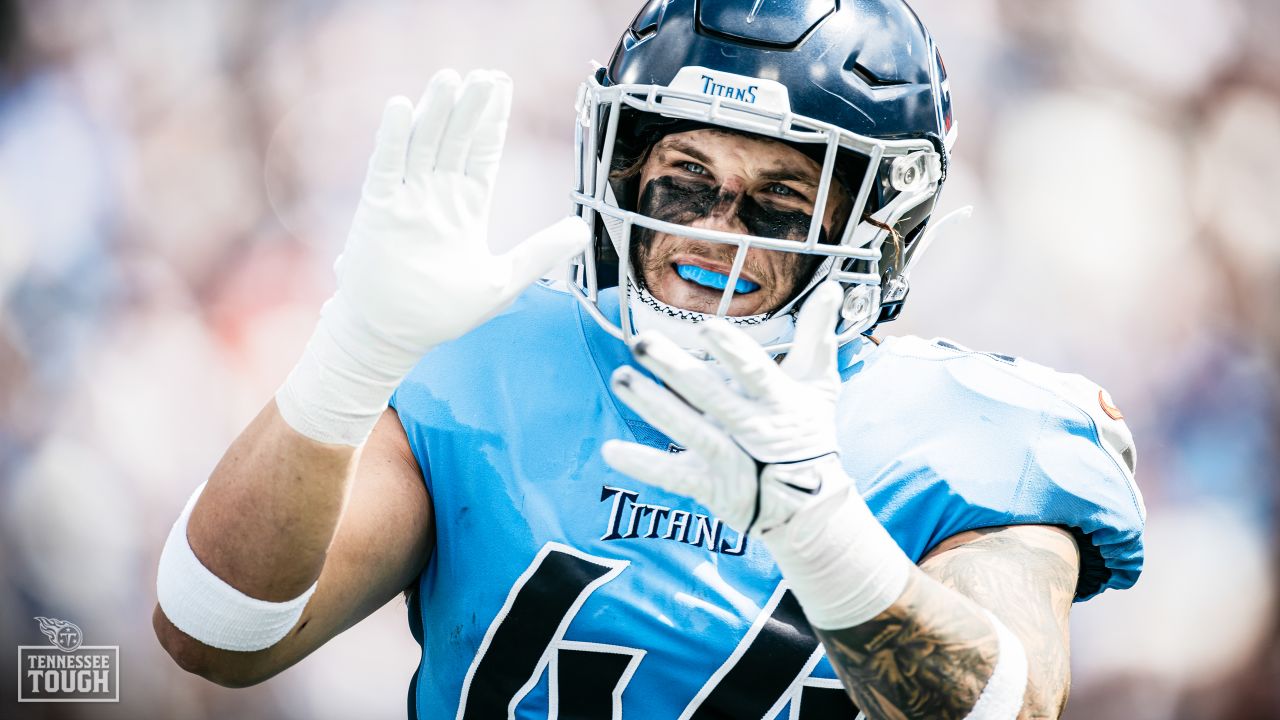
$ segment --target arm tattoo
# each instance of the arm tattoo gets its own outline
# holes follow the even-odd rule
[[[817,630],[832,663],[857,705],[870,718],[963,718],[974,705],[995,665],[998,643],[994,632],[980,611],[947,597],[948,592],[921,573],[913,573],[902,596],[888,610],[861,625],[841,630]]]
[[[971,598],[997,616],[1023,643],[1028,659],[1027,716],[1034,718],[1057,718],[1065,705],[1069,687],[1068,614],[1075,595],[1079,564],[1074,542],[1064,534],[1044,528],[1010,528],[979,531],[980,538],[926,560],[921,569],[943,584]]]
[[[1022,717],[1057,718],[1065,701],[1069,672],[1066,645],[1066,615],[1073,597],[1077,573],[1073,546],[1065,550],[1066,536],[1041,538],[1050,529],[1002,528],[970,533],[976,538],[925,559],[896,603],[874,619],[852,628],[816,631],[826,647],[829,658],[850,694],[868,718],[963,718],[970,712],[995,667],[999,641],[981,608],[987,608],[1023,641],[1030,662],[1026,705]]]

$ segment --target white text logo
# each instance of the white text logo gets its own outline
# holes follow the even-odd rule
[[[119,646],[83,646],[83,633],[77,625],[68,621],[41,616],[35,618],[40,630],[51,643],[47,646],[19,646],[19,702],[117,702],[119,698]]]

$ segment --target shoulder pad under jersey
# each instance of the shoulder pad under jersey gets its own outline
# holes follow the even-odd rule
[[[838,408],[845,468],[858,481],[869,504],[911,556],[917,560],[943,540],[965,530],[1016,524],[1053,524],[1070,530],[1080,546],[1082,563],[1077,599],[1086,599],[1105,589],[1130,587],[1141,570],[1145,508],[1134,478],[1136,457],[1132,435],[1107,392],[1088,379],[1009,356],[973,351],[949,341],[895,336],[864,357],[845,383]]]

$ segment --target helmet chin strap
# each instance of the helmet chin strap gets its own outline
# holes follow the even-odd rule
[[[687,310],[664,303],[628,279],[626,292],[632,327],[635,333],[657,330],[691,353],[704,359],[709,359],[700,331],[699,325],[716,315]],[[740,329],[762,345],[767,346],[788,343],[793,339],[795,327],[795,315],[790,312],[747,316],[727,316],[722,319]]]

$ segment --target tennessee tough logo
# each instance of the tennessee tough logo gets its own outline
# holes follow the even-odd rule
[[[39,624],[39,629],[49,640],[54,646],[65,652],[73,652],[81,646],[83,639],[83,633],[77,625],[68,621],[39,616],[35,618]]]

